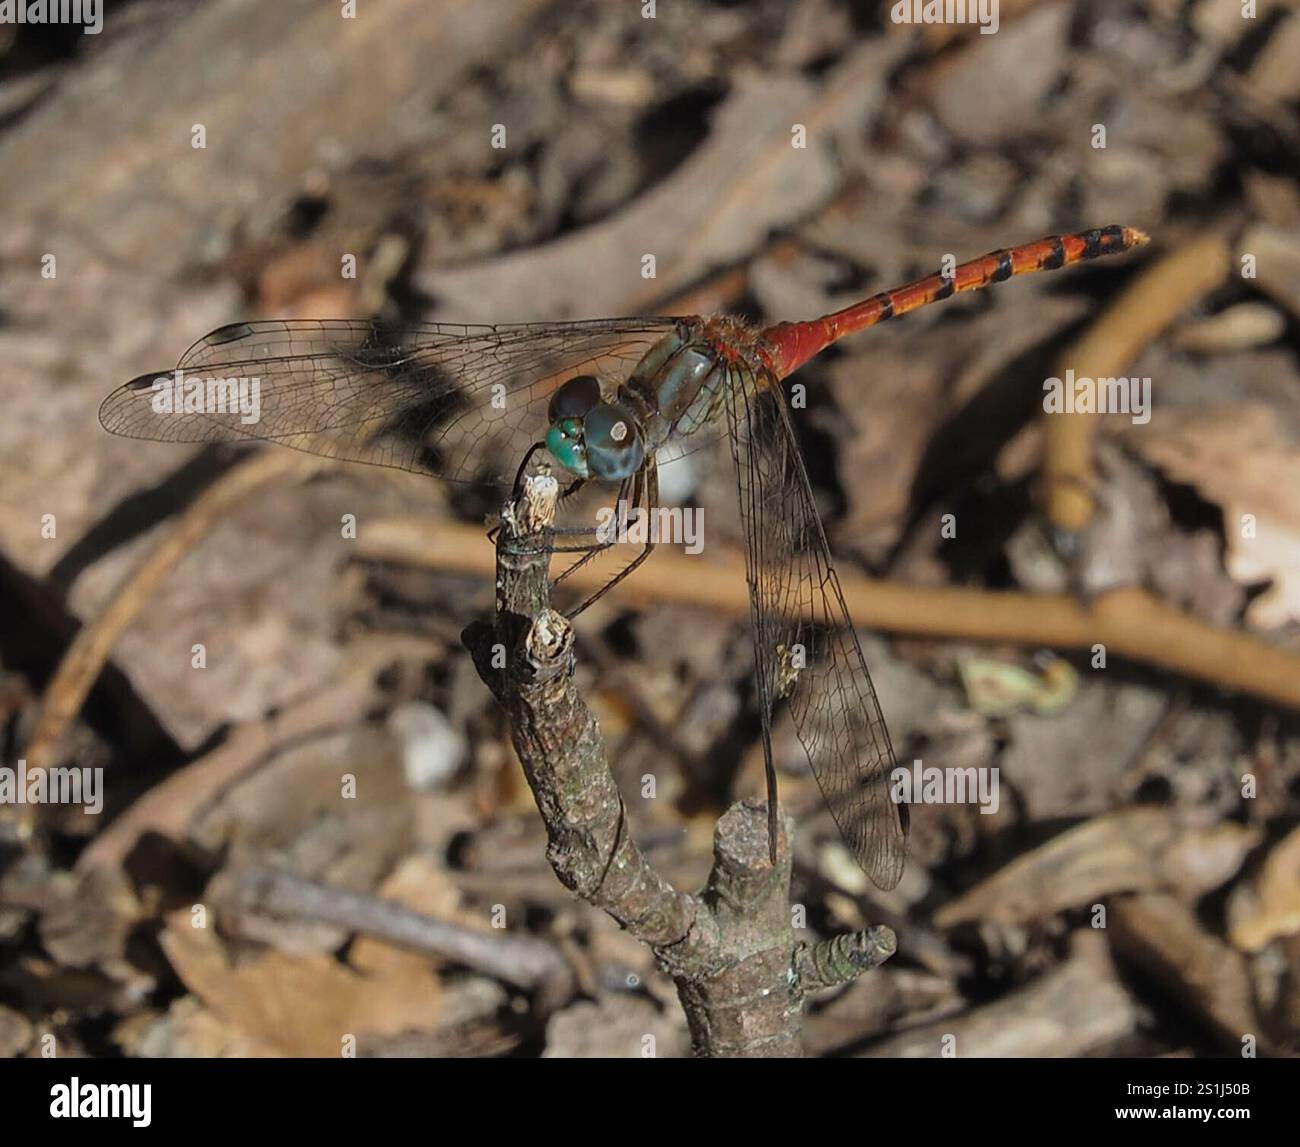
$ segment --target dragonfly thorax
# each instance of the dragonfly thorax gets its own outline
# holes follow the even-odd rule
[[[630,410],[621,403],[603,401],[598,380],[592,375],[580,375],[566,381],[552,397],[548,412],[549,425],[545,438],[546,447],[559,463],[578,477],[620,481],[633,475],[641,468],[645,458],[644,436],[638,421]]]
[[[661,445],[672,435],[689,436],[718,414],[727,378],[727,368],[721,361],[715,347],[688,329],[680,328],[657,342],[637,364],[620,391],[620,399],[642,411],[642,427],[651,450]]]

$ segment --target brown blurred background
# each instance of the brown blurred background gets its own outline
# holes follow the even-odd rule
[[[329,466],[295,454],[170,447],[109,438],[95,412],[114,384],[163,366],[213,326],[251,316],[428,318],[483,322],[728,311],[765,321],[811,317],[962,258],[1063,231],[1121,223],[1152,234],[1142,251],[952,300],[852,339],[805,368],[804,449],[900,760],[1001,770],[1001,807],[919,806],[907,875],[888,895],[872,888],[840,844],[788,728],[778,736],[783,798],[800,823],[794,888],[812,938],[883,921],[899,933],[895,959],[809,1009],[806,1042],[814,1055],[936,1054],[935,1032],[956,1032],[962,1055],[1287,1055],[1300,1029],[1300,628],[1300,121],[1300,9],[1278,0],[1245,20],[1238,0],[1004,0],[998,31],[894,25],[887,5],[831,0],[639,5],[551,0],[364,0],[353,20],[332,3],[126,0],[105,4],[103,32],[0,25],[0,707],[5,759],[106,768],[105,812],[6,810],[0,893],[0,1051],[25,1056],[51,1031],[66,1055],[338,1055],[338,1032],[360,1032],[362,1054],[574,1056],[686,1052],[685,1025],[670,982],[605,916],[568,896],[545,863],[545,836],[499,714],[459,644],[460,629],[492,605],[489,496],[378,468]],[[744,578],[726,600],[693,601],[689,559],[666,551],[579,621],[579,675],[604,731],[639,841],[680,888],[705,874],[716,814],[762,786]],[[249,909],[239,890],[269,869],[330,889],[406,906],[495,946],[502,959],[402,951],[348,924]],[[1065,371],[1152,379],[1152,419],[1043,417],[1042,382]],[[735,557],[730,461],[725,452],[675,462],[668,495],[706,507],[709,561]],[[556,1000],[519,970],[542,949],[580,968],[579,988]],[[191,928],[194,903],[215,909],[219,927]]]

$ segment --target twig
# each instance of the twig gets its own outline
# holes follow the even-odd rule
[[[1139,588],[1126,587],[1100,594],[1088,607],[1071,595],[987,591],[962,587],[939,588],[911,586],[868,578],[846,568],[840,571],[847,606],[860,627],[878,631],[974,641],[1083,649],[1102,644],[1110,655],[1125,658],[1300,710],[1300,657],[1239,631],[1210,626]],[[660,547],[653,559],[612,592],[622,600],[671,602],[742,615],[748,614],[744,563],[740,555],[716,555],[707,560]],[[490,575],[493,555],[473,526],[407,520],[390,520],[373,523],[358,544],[362,556],[454,572]],[[598,587],[598,572],[582,568],[565,582],[578,591]]]
[[[572,970],[554,945],[530,936],[477,930],[432,918],[395,903],[367,894],[325,885],[286,871],[250,866],[239,871],[233,882],[233,894],[227,908],[279,918],[320,922],[363,933],[413,951],[431,954],[476,970],[528,991],[542,987],[561,994],[571,994],[574,979]]]
[[[1064,379],[1069,368],[1079,377],[1096,378],[1111,377],[1126,367],[1185,308],[1219,287],[1229,275],[1231,247],[1221,234],[1212,233],[1181,246],[1142,272],[1133,284],[1116,297],[1104,314],[1072,345],[1063,352],[1055,369],[1055,376]],[[1048,520],[1061,531],[1078,532],[1086,527],[1094,513],[1093,441],[1103,421],[1095,414],[1057,412],[1043,415],[1045,434],[1042,472]]]
[[[328,464],[324,461],[287,451],[255,455],[231,469],[194,501],[164,535],[146,558],[130,573],[97,617],[80,629],[45,690],[37,723],[24,753],[29,772],[49,767],[68,724],[76,717],[119,636],[153,596],[165,577],[230,508],[264,487],[285,477],[302,477]],[[26,805],[19,830],[24,836],[31,832],[30,805]]]
[[[606,911],[633,936],[651,946],[661,967],[674,979],[699,1056],[790,1057],[801,1053],[801,1006],[806,993],[836,977],[849,978],[855,958],[862,971],[892,951],[892,934],[876,929],[869,941],[847,941],[834,951],[818,948],[815,956],[795,942],[789,907],[790,864],[788,819],[782,826],[775,867],[768,860],[766,803],[752,799],[734,804],[716,825],[713,868],[704,890],[696,896],[679,892],[655,871],[630,836],[625,806],[609,769],[599,727],[574,685],[573,631],[566,618],[550,608],[549,557],[544,545],[554,509],[556,481],[545,472],[527,479],[519,502],[504,507],[496,548],[496,612],[494,622],[471,625],[463,636],[481,676],[509,714],[515,746],[548,831],[548,859],[560,880],[579,896]]]
[[[794,967],[796,976],[806,993],[850,982],[864,971],[879,966],[893,955],[896,949],[896,939],[889,927],[877,926],[863,931],[838,936],[811,946],[802,945],[796,950]]]

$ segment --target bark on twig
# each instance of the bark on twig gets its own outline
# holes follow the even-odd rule
[[[610,771],[597,722],[579,694],[574,681],[573,631],[566,617],[550,608],[549,554],[545,545],[558,488],[546,471],[527,479],[520,500],[504,507],[496,547],[496,610],[494,622],[472,624],[463,635],[480,675],[509,714],[514,742],[548,832],[548,859],[560,880],[577,895],[606,911],[632,935],[651,946],[661,967],[673,978],[689,1024],[695,1053],[704,1056],[776,1057],[801,1055],[801,1005],[808,992],[847,980],[893,953],[893,934],[883,927],[809,948],[796,942],[791,921],[789,823],[783,820],[775,868],[768,859],[766,803],[751,799],[734,804],[719,821],[715,834],[714,864],[704,889],[696,895],[679,892],[654,870],[629,834],[626,810]]]

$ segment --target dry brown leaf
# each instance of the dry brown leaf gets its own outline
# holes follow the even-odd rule
[[[440,1011],[440,983],[429,969],[408,964],[382,976],[363,976],[325,955],[297,959],[272,950],[245,964],[232,967],[213,930],[191,928],[189,913],[174,913],[160,939],[164,950],[181,979],[218,1017],[273,1053],[290,1056],[339,1057],[345,1036],[392,1036],[406,1030],[434,1027]]]
[[[975,36],[953,56],[942,57],[932,72],[930,93],[936,116],[954,137],[972,146],[987,146],[1024,133],[1034,126],[1046,98],[1059,81],[1065,64],[1072,10],[1068,4],[1046,4],[1029,13],[996,36]],[[986,82],[991,75],[999,77],[997,83]],[[980,91],[980,99],[970,98],[973,91]]]
[[[128,1055],[140,1058],[192,1058],[197,1059],[236,1058],[240,1059],[277,1057],[282,1053],[231,1024],[206,1007],[195,996],[187,995],[175,1001],[164,1015],[151,1014],[126,1018],[112,1030],[114,1042]]]
[[[1228,935],[1235,946],[1247,952],[1258,952],[1276,938],[1300,932],[1300,827],[1271,848],[1254,878],[1237,885],[1228,903]]]
[[[1250,256],[1254,259],[1259,288],[1289,310],[1292,315],[1300,315],[1300,239],[1288,228],[1257,223],[1242,235],[1238,248],[1243,256]]]
[[[1071,959],[1001,999],[930,1024],[917,1027],[872,1046],[866,1054],[872,1058],[941,1058],[952,1044],[960,1058],[1079,1056],[1124,1038],[1138,1026],[1137,1007],[1117,976],[1099,933],[1086,928],[1074,936]]]
[[[115,965],[123,960],[130,929],[145,915],[145,911],[125,875],[120,870],[104,870],[78,878],[61,873],[50,882],[50,899],[41,914],[40,933],[43,948],[62,966],[82,968],[94,965]]]
[[[12,1058],[22,1054],[31,1043],[34,1028],[24,1015],[0,1004],[0,1057]]]
[[[1276,412],[1259,404],[1162,410],[1149,424],[1124,429],[1125,441],[1147,461],[1176,482],[1192,486],[1208,500],[1220,506],[1224,512],[1228,574],[1244,586],[1271,580],[1270,588],[1250,603],[1245,614],[1249,624],[1268,630],[1300,617],[1300,450],[1286,440],[1279,429]]]
[[[723,265],[753,250],[769,232],[804,216],[832,194],[836,173],[829,143],[838,132],[859,133],[879,98],[883,82],[902,46],[873,40],[849,55],[828,85],[820,89],[793,76],[739,76],[730,97],[714,114],[710,137],[672,176],[608,219],[549,243],[461,267],[431,268],[418,274],[417,283],[440,300],[440,315],[473,320],[556,318],[591,313],[594,282],[610,311],[635,313],[653,299],[683,288],[712,266]],[[807,126],[808,147],[791,147],[791,124]],[[656,278],[642,278],[641,252],[656,254]]]
[[[605,994],[595,1001],[579,1001],[553,1016],[547,1026],[546,1058],[680,1058],[689,1054],[685,1018],[678,1007],[665,1011],[644,997],[621,994]]]
[[[1121,892],[1170,889],[1191,900],[1225,881],[1236,869],[1259,834],[1240,826],[1221,825],[1204,830],[1182,826],[1173,810],[1142,805],[1094,818],[1019,858],[935,913],[934,921],[942,929],[973,920],[1010,924],[1022,923]],[[1196,856],[1197,865],[1188,864],[1188,856]]]
[[[1292,11],[1275,26],[1267,42],[1251,65],[1247,84],[1255,98],[1267,103],[1285,104],[1300,98],[1300,69],[1295,65],[1300,55],[1300,13]]]

